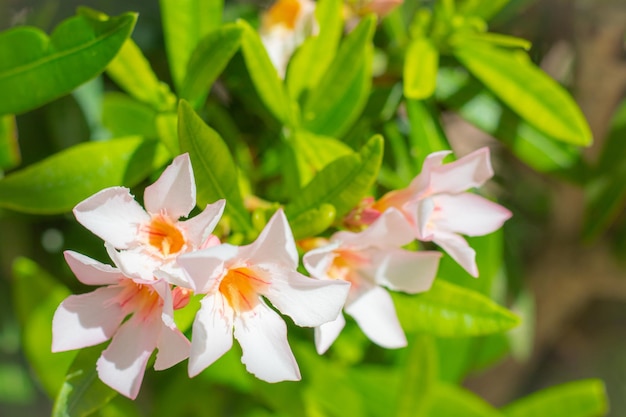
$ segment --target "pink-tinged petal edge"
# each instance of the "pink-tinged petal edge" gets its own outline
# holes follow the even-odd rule
[[[134,199],[127,188],[121,187],[112,187],[103,190],[84,200],[72,209],[77,221],[93,233],[118,249],[126,249],[136,242],[139,229],[141,225],[149,221],[150,217]]]
[[[64,254],[65,259],[77,279],[84,284],[89,285],[108,285],[118,283],[120,279],[125,278],[120,270],[109,265],[103,264],[98,261],[76,252],[67,250]]]
[[[179,225],[184,231],[193,248],[198,249],[207,240],[221,218],[225,207],[226,201],[222,199],[212,204],[207,205],[205,209],[196,216],[188,220],[179,223]]]
[[[122,291],[120,287],[101,287],[90,293],[69,296],[61,303],[55,312],[52,322],[52,351],[57,352],[78,349],[99,344],[111,338],[120,325],[125,316],[119,304],[110,302]]]
[[[417,293],[429,290],[436,276],[440,259],[442,255],[439,251],[410,251],[397,248],[391,248],[393,249],[381,250],[372,253],[372,263],[375,269],[370,272],[377,284],[385,286],[390,289],[410,293]]]
[[[296,269],[298,265],[298,255],[293,235],[283,210],[279,209],[271,218],[256,240],[251,244],[240,248],[240,254],[242,258],[248,259],[251,264],[278,264],[285,268]]]
[[[154,214],[165,212],[173,220],[187,216],[195,206],[196,202],[196,189],[193,172],[190,159],[188,154],[183,154],[176,157],[173,161],[163,172],[157,181],[145,189],[144,198],[144,202],[146,209],[149,213]]]
[[[173,329],[164,323],[162,326],[160,336],[157,345],[158,350],[154,366],[154,370],[163,370],[171,367],[189,357],[190,349],[190,341],[177,329]]]
[[[454,233],[444,232],[439,231],[434,237],[433,241],[442,248],[462,267],[473,277],[478,277],[478,268],[475,260],[476,254],[463,237]]]
[[[358,233],[346,231],[337,232],[331,237],[331,241],[337,241],[341,242],[343,246],[356,247],[396,247],[405,245],[414,240],[414,235],[411,225],[405,216],[396,208],[389,208],[382,213],[368,228]]]
[[[393,302],[390,296],[385,290],[380,287],[374,287],[362,294],[345,308],[345,312],[354,318],[361,329],[369,339],[380,346],[391,349],[403,347],[407,345],[406,337],[398,320]]]
[[[501,228],[505,221],[509,219],[512,215],[510,211],[504,207],[498,204],[478,195],[470,193],[464,193],[455,195],[441,195],[436,197],[438,207],[440,206],[438,215],[443,228],[446,230],[470,236],[482,236],[493,232]]]
[[[453,162],[435,168],[431,171],[429,184],[432,194],[446,193],[453,194],[463,192],[469,189],[479,187],[492,177],[494,173],[491,164],[489,147],[483,147]]]
[[[343,314],[339,314],[335,320],[325,323],[315,328],[315,333],[314,331],[316,349],[317,353],[321,355],[327,351],[337,338],[345,326],[345,319]]]
[[[201,372],[213,363],[229,350],[231,349],[233,342],[233,312],[221,295],[215,294],[204,297],[201,301],[201,308],[197,313],[193,324],[191,349],[188,366],[188,372],[190,377],[195,376]]]
[[[297,326],[312,327],[334,320],[340,312],[346,301],[350,287],[348,282],[340,280],[320,280],[307,277],[295,271],[285,271],[281,274],[273,274],[271,284],[264,294],[280,312],[291,317]]]
[[[99,378],[106,384],[128,398],[133,399],[137,397],[143,378],[148,360],[156,347],[162,327],[161,320],[142,321],[132,317],[119,328],[108,347],[103,352],[96,365]]]
[[[319,279],[329,279],[326,274],[333,261],[335,255],[334,255],[333,251],[341,246],[339,242],[334,242],[311,250],[305,253],[303,257],[303,264],[305,268],[312,277]]]
[[[259,303],[252,311],[240,315],[235,318],[235,323],[234,335],[241,346],[243,352],[242,361],[245,365],[247,370],[258,378],[272,383],[289,380],[294,381],[301,379],[299,368],[288,343],[286,324],[280,316],[263,303]]]

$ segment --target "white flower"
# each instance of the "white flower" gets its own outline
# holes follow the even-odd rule
[[[195,376],[215,361],[231,348],[233,335],[238,340],[243,352],[242,361],[248,370],[259,378],[269,382],[300,379],[299,369],[287,341],[286,326],[282,318],[267,305],[264,298],[268,299],[276,309],[292,318],[296,325],[313,327],[335,319],[343,306],[349,289],[348,283],[339,281],[320,281],[305,276],[297,272],[298,256],[292,234],[284,214],[280,209],[270,220],[255,242],[249,245],[240,247],[224,244],[181,256],[178,261],[188,274],[196,292],[205,294],[193,325],[192,344],[189,362],[189,376]]]
[[[145,189],[144,200],[146,211],[134,200],[129,189],[122,187],[113,187],[102,190],[78,204],[73,211],[76,218],[81,224],[105,241],[109,254],[116,264],[126,275],[148,281],[152,280],[155,274],[161,277],[166,277],[171,283],[188,287],[183,274],[175,260],[181,254],[219,243],[218,239],[211,234],[222,214],[225,204],[223,200],[207,206],[202,213],[186,221],[179,221],[179,217],[186,217],[195,206],[196,192],[193,173],[188,154],[183,154],[174,159],[155,183]]]
[[[53,316],[53,329],[52,352],[78,349],[99,344],[107,340],[113,339],[97,361],[97,372],[102,381],[125,396],[134,399],[138,394],[148,360],[154,350],[159,349],[154,367],[158,370],[166,369],[187,358],[189,354],[190,343],[176,327],[173,320],[174,298],[169,284],[162,280],[143,281],[126,276],[118,269],[101,263],[78,253],[66,251],[65,258],[77,278],[86,285],[105,285],[89,293],[70,296],[63,301]]]
[[[330,244],[307,252],[303,259],[305,267],[313,277],[325,280],[344,280],[351,283],[350,292],[344,309],[346,313],[353,317],[363,331],[374,343],[387,348],[396,348],[405,346],[407,342],[397,317],[391,297],[381,286],[394,290],[412,293],[428,291],[435,277],[441,255],[439,252],[425,251],[418,252],[405,250],[400,247],[414,240],[411,227],[401,213],[392,208],[385,212],[364,231],[357,233],[344,231],[336,233],[330,238]],[[320,354],[326,351],[338,336],[345,324],[345,318],[340,314],[335,321],[317,327],[315,335],[317,349]]]

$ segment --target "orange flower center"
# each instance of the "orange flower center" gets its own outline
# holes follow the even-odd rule
[[[295,28],[298,17],[300,13],[301,7],[299,0],[278,0],[265,14],[265,25],[270,26],[281,24],[292,30]]]
[[[159,251],[164,256],[177,253],[182,249],[185,243],[185,238],[179,229],[167,218],[161,215],[155,215],[148,225],[146,231],[148,238],[148,243]]]
[[[367,264],[368,259],[358,252],[346,249],[336,249],[334,252],[335,256],[326,274],[331,278],[344,280],[350,282],[354,285],[358,285],[358,276],[357,271],[359,267]]]
[[[259,292],[270,283],[263,280],[256,272],[249,268],[245,267],[239,267],[237,268],[229,269],[221,281],[219,286],[219,290],[226,299],[231,307],[237,312],[243,312],[252,310],[259,303]]]
[[[135,315],[139,314],[142,319],[145,320],[155,316],[155,311],[163,306],[163,301],[157,292],[149,285],[138,284],[130,280],[124,280],[119,284],[124,287],[124,289],[117,299],[118,302],[126,314],[134,313]]]

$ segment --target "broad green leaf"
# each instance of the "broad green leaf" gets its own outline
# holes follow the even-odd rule
[[[383,139],[379,136],[374,136],[365,144],[358,154],[348,155],[337,159],[328,165],[316,175],[313,179],[285,209],[288,218],[296,220],[301,215],[312,209],[316,209],[324,203],[333,205],[336,210],[336,216],[338,220],[358,204],[374,182],[381,164],[383,149]]]
[[[96,367],[96,361],[101,354],[103,349],[103,345],[98,345],[80,350],[69,369],[62,387],[55,400],[52,413],[52,417],[86,417],[103,407],[117,395],[117,392],[106,385],[98,378]]]
[[[505,6],[509,3],[510,0],[466,0],[459,2],[458,10],[459,14],[465,15],[476,16],[486,20],[488,20],[500,11]]]
[[[359,24],[343,41],[335,58],[315,89],[311,90],[303,106],[303,124],[306,129],[315,133],[335,137],[339,137],[343,135],[356,119],[365,106],[371,85],[371,74],[373,50],[371,44],[376,22],[374,15],[363,19]]]
[[[412,40],[406,50],[403,71],[403,79],[404,95],[410,99],[420,100],[430,97],[435,90],[437,73],[439,58],[439,53],[435,46],[430,39],[424,37],[420,37]]]
[[[282,123],[289,126],[293,126],[295,122],[292,112],[293,103],[288,95],[285,87],[270,59],[262,43],[258,33],[245,21],[239,19],[238,24],[243,27],[243,35],[241,45],[245,63],[256,90],[260,98],[271,113]]]
[[[345,144],[331,137],[321,136],[302,130],[295,131],[295,133],[290,144],[293,149],[293,154],[297,160],[299,173],[300,187],[306,185],[315,175],[318,172],[335,159],[347,155],[352,154],[353,150]]]
[[[17,315],[22,331],[22,338],[25,354],[40,383],[48,395],[53,397],[59,392],[66,372],[75,356],[75,352],[51,353],[52,335],[52,317],[59,304],[70,294],[69,290],[37,265],[34,261],[26,258],[18,258],[13,262],[14,294],[14,299]]]
[[[288,91],[293,99],[297,100],[304,91],[316,86],[335,56],[337,48],[343,30],[342,11],[343,4],[341,0],[321,0],[316,3],[315,15],[319,26],[319,33],[315,36],[307,38],[291,59],[287,71],[286,80]]]
[[[576,145],[589,145],[592,141],[590,129],[580,109],[568,93],[557,83],[532,63],[525,54],[515,51],[507,51],[486,45],[470,42],[460,42],[453,51],[456,58],[499,98],[524,119],[541,131],[561,141]]]
[[[238,185],[238,172],[229,149],[219,134],[205,124],[186,101],[181,100],[179,106],[179,123],[178,127],[181,151],[189,153],[194,168],[197,185],[197,199],[199,207],[204,208],[206,205],[225,198],[227,202],[225,211],[232,219],[234,228],[244,232],[252,230],[250,217],[243,204],[243,200]]]
[[[321,204],[319,208],[315,208],[308,210],[294,218],[289,220],[290,225],[295,239],[298,240],[319,235],[324,231],[331,226],[335,219],[336,212],[335,207],[329,204]]]
[[[429,417],[505,417],[501,413],[479,397],[471,392],[462,388],[449,384],[440,383],[435,390],[430,409],[424,416]]]
[[[564,384],[542,390],[514,402],[501,409],[502,414],[507,417],[530,417],[539,416],[562,417],[597,417],[605,415],[608,410],[608,401],[603,381],[596,379],[589,379]]]
[[[106,70],[107,74],[126,92],[139,101],[150,105],[154,110],[161,111],[170,110],[174,108],[176,103],[176,98],[170,91],[168,86],[164,83],[160,82],[150,66],[150,64],[134,41],[129,38],[125,42],[117,56],[109,65]]]
[[[0,90],[3,96],[0,106],[0,115],[11,113],[20,113],[36,108],[65,94],[102,72],[117,53],[133,29],[137,15],[130,12],[114,18],[95,12],[82,9],[81,15],[69,18],[61,23],[49,37],[39,29],[32,27],[19,27],[0,33]]]
[[[532,45],[530,41],[521,38],[489,32],[462,32],[454,35],[454,39],[449,42],[453,43],[459,40],[476,42],[478,44],[482,42],[496,46],[511,48],[521,48],[527,51],[531,48]]]
[[[165,39],[165,44],[173,80],[177,90],[179,92],[185,78],[189,60],[200,39],[220,25],[223,5],[223,0],[160,0],[160,8]]]
[[[8,114],[0,117],[0,170],[5,170],[18,166],[21,160],[21,156],[17,138],[17,127],[14,115]]]
[[[424,161],[429,154],[441,150],[449,150],[450,146],[447,140],[438,114],[435,110],[432,105],[427,102],[423,101],[407,99],[405,103],[410,126],[409,136],[411,147],[410,154],[414,156],[414,175],[420,172]]]
[[[436,97],[452,109],[457,110],[462,117],[479,128],[503,141],[516,155],[519,159],[538,171],[547,172],[569,168],[577,161],[580,151],[577,147],[557,140],[547,135],[521,119],[487,90],[477,81],[464,72],[447,70],[440,70],[438,78]]]
[[[178,117],[177,113],[171,112],[158,114],[155,121],[158,136],[161,141],[170,151],[171,155],[177,155],[181,154],[178,135]]]
[[[475,336],[501,332],[511,329],[519,324],[519,318],[510,311],[477,292],[439,279],[434,282],[431,289],[425,293],[410,295],[399,293],[391,293],[402,327],[408,332],[421,332],[441,337]]]
[[[27,213],[48,214],[64,213],[69,211],[79,202],[104,188],[114,186],[134,186],[168,161],[170,153],[156,141],[135,137],[128,137],[106,141],[83,143],[67,149],[9,175],[0,181],[0,206]]]
[[[104,95],[102,110],[102,122],[105,128],[110,131],[114,137],[120,137],[134,135],[138,135],[150,139],[156,139],[158,136],[155,124],[157,113],[152,107],[147,104],[138,101],[125,94],[116,92],[110,92]]]
[[[432,337],[421,335],[417,335],[410,339],[407,356],[404,363],[400,385],[402,389],[398,391],[398,395],[396,413],[396,417],[407,417],[422,416],[429,409],[438,376],[437,361],[437,351]]]
[[[201,39],[191,56],[188,64],[186,74],[180,92],[180,97],[187,100],[196,108],[201,105],[211,86],[225,67],[239,47],[243,30],[241,26],[234,24],[229,24],[221,27],[208,33],[205,37]]]

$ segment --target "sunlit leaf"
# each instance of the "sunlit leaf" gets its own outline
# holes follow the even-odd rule
[[[410,127],[409,136],[411,148],[411,153],[414,157],[414,162],[413,166],[417,174],[421,170],[423,162],[430,153],[443,150],[449,150],[450,148],[441,124],[438,113],[434,110],[434,106],[424,101],[406,99],[405,103]]]
[[[404,94],[407,98],[418,100],[427,98],[431,96],[435,90],[437,73],[439,58],[439,53],[432,41],[425,37],[420,37],[412,40],[405,52],[405,61],[403,69],[403,80]]]
[[[443,337],[473,336],[501,332],[511,329],[519,324],[519,318],[503,307],[477,292],[440,280],[436,280],[431,289],[425,293],[410,295],[399,293],[392,293],[398,316],[403,328],[408,332],[421,332]]]
[[[477,16],[482,18],[488,20],[500,11],[505,6],[509,3],[510,0],[466,0],[459,2],[458,11],[461,14],[466,15]]]
[[[37,28],[25,26],[16,28],[0,33],[0,90],[3,96],[0,106],[0,115],[10,113],[20,113],[33,109],[65,94],[102,72],[119,50],[132,31],[137,15],[130,12],[113,18],[90,10],[80,9],[80,15],[65,20],[56,28],[50,37]]]
[[[329,227],[331,226],[335,219],[336,212],[335,207],[329,204],[321,204],[319,208],[310,209],[292,219],[288,219],[293,233],[296,240],[302,239],[319,235]]]
[[[290,60],[286,77],[286,81],[289,92],[294,99],[298,99],[302,92],[316,86],[335,56],[338,44],[341,37],[343,26],[342,16],[341,16],[343,4],[342,0],[321,0],[316,3],[315,14],[319,27],[319,33],[315,36],[308,37]]]
[[[26,258],[17,258],[13,265],[14,291],[14,300],[18,318],[22,329],[22,337],[25,354],[39,381],[47,393],[52,397],[56,395],[61,387],[66,372],[76,354],[75,352],[51,353],[52,339],[52,317],[59,304],[70,294],[69,290],[37,265],[34,261]]]
[[[200,41],[192,54],[187,67],[186,75],[182,84],[180,93],[180,97],[186,99],[196,107],[201,104],[202,100],[207,94],[211,86],[226,66],[229,61],[239,47],[243,30],[241,26],[233,24],[228,24],[210,32],[203,38]]]
[[[148,104],[154,109],[159,111],[163,111],[171,109],[175,106],[176,102],[175,96],[169,91],[169,87],[164,83],[160,82],[150,66],[150,64],[139,48],[132,39],[127,39],[117,56],[109,65],[106,70],[108,75],[125,91],[133,97],[141,102]]]
[[[103,349],[102,345],[81,349],[69,368],[60,392],[56,397],[52,413],[52,417],[86,417],[103,407],[117,395],[117,392],[106,385],[98,378],[96,367],[96,361],[101,354]]]
[[[0,206],[27,213],[51,214],[68,212],[79,202],[104,188],[112,186],[134,186],[155,170],[167,163],[170,156],[166,149],[156,141],[135,137],[127,137],[105,141],[84,143],[74,146],[11,174],[0,181]]]
[[[514,111],[539,130],[559,140],[576,145],[589,145],[592,140],[590,129],[580,109],[569,94],[557,83],[532,63],[527,56],[516,51],[508,51],[473,42],[461,42],[454,49],[454,54],[477,78]]]
[[[429,411],[424,415],[427,417],[456,417],[460,416],[467,417],[504,417],[504,415],[494,408],[481,398],[469,391],[453,385],[441,383],[436,388]]]
[[[340,218],[357,205],[367,192],[377,176],[382,158],[383,146],[383,139],[379,136],[373,136],[363,147],[358,154],[348,155],[337,159],[328,165],[316,175],[313,179],[285,209],[288,218],[295,219],[309,210],[318,208],[323,202],[335,206],[337,218]]]
[[[507,417],[522,417],[539,416],[562,417],[596,417],[605,415],[608,410],[608,401],[603,381],[596,379],[589,379],[564,384],[542,390],[509,404],[501,410],[502,414]]]
[[[212,30],[217,28],[221,22],[223,4],[223,0],[159,0],[166,49],[173,80],[177,90],[179,92],[185,78],[189,60],[199,41]]]
[[[102,105],[102,122],[105,128],[110,131],[114,137],[121,137],[125,136],[136,135],[151,139],[156,139],[158,135],[155,123],[157,112],[149,105],[138,101],[125,94],[116,92],[109,92],[104,97]]]
[[[400,385],[403,389],[398,392],[396,417],[405,417],[422,416],[429,409],[438,376],[437,361],[437,351],[433,340],[430,336],[419,335],[410,339],[407,356],[404,363]]]
[[[207,205],[221,199],[226,199],[227,202],[225,212],[231,217],[236,229],[244,232],[252,229],[249,215],[244,207],[242,198],[238,185],[238,172],[230,151],[219,134],[205,124],[186,101],[181,100],[179,107],[179,122],[178,126],[181,150],[189,153],[194,170],[197,184],[197,195],[198,205],[203,208]]]
[[[363,19],[359,24],[343,41],[335,58],[315,88],[310,92],[303,106],[303,124],[306,129],[318,134],[335,137],[341,137],[357,118],[365,106],[371,85],[371,62],[373,52],[371,42],[375,27],[375,16],[370,16]]]
[[[0,169],[4,170],[12,168],[20,164],[21,158],[17,137],[17,128],[14,115],[6,114],[8,115],[0,116]]]
[[[278,120],[287,125],[294,125],[296,122],[294,118],[291,100],[288,95],[285,87],[270,59],[262,43],[258,33],[245,21],[241,20],[237,22],[244,28],[241,44],[243,54],[247,69],[259,96],[267,108]]]

